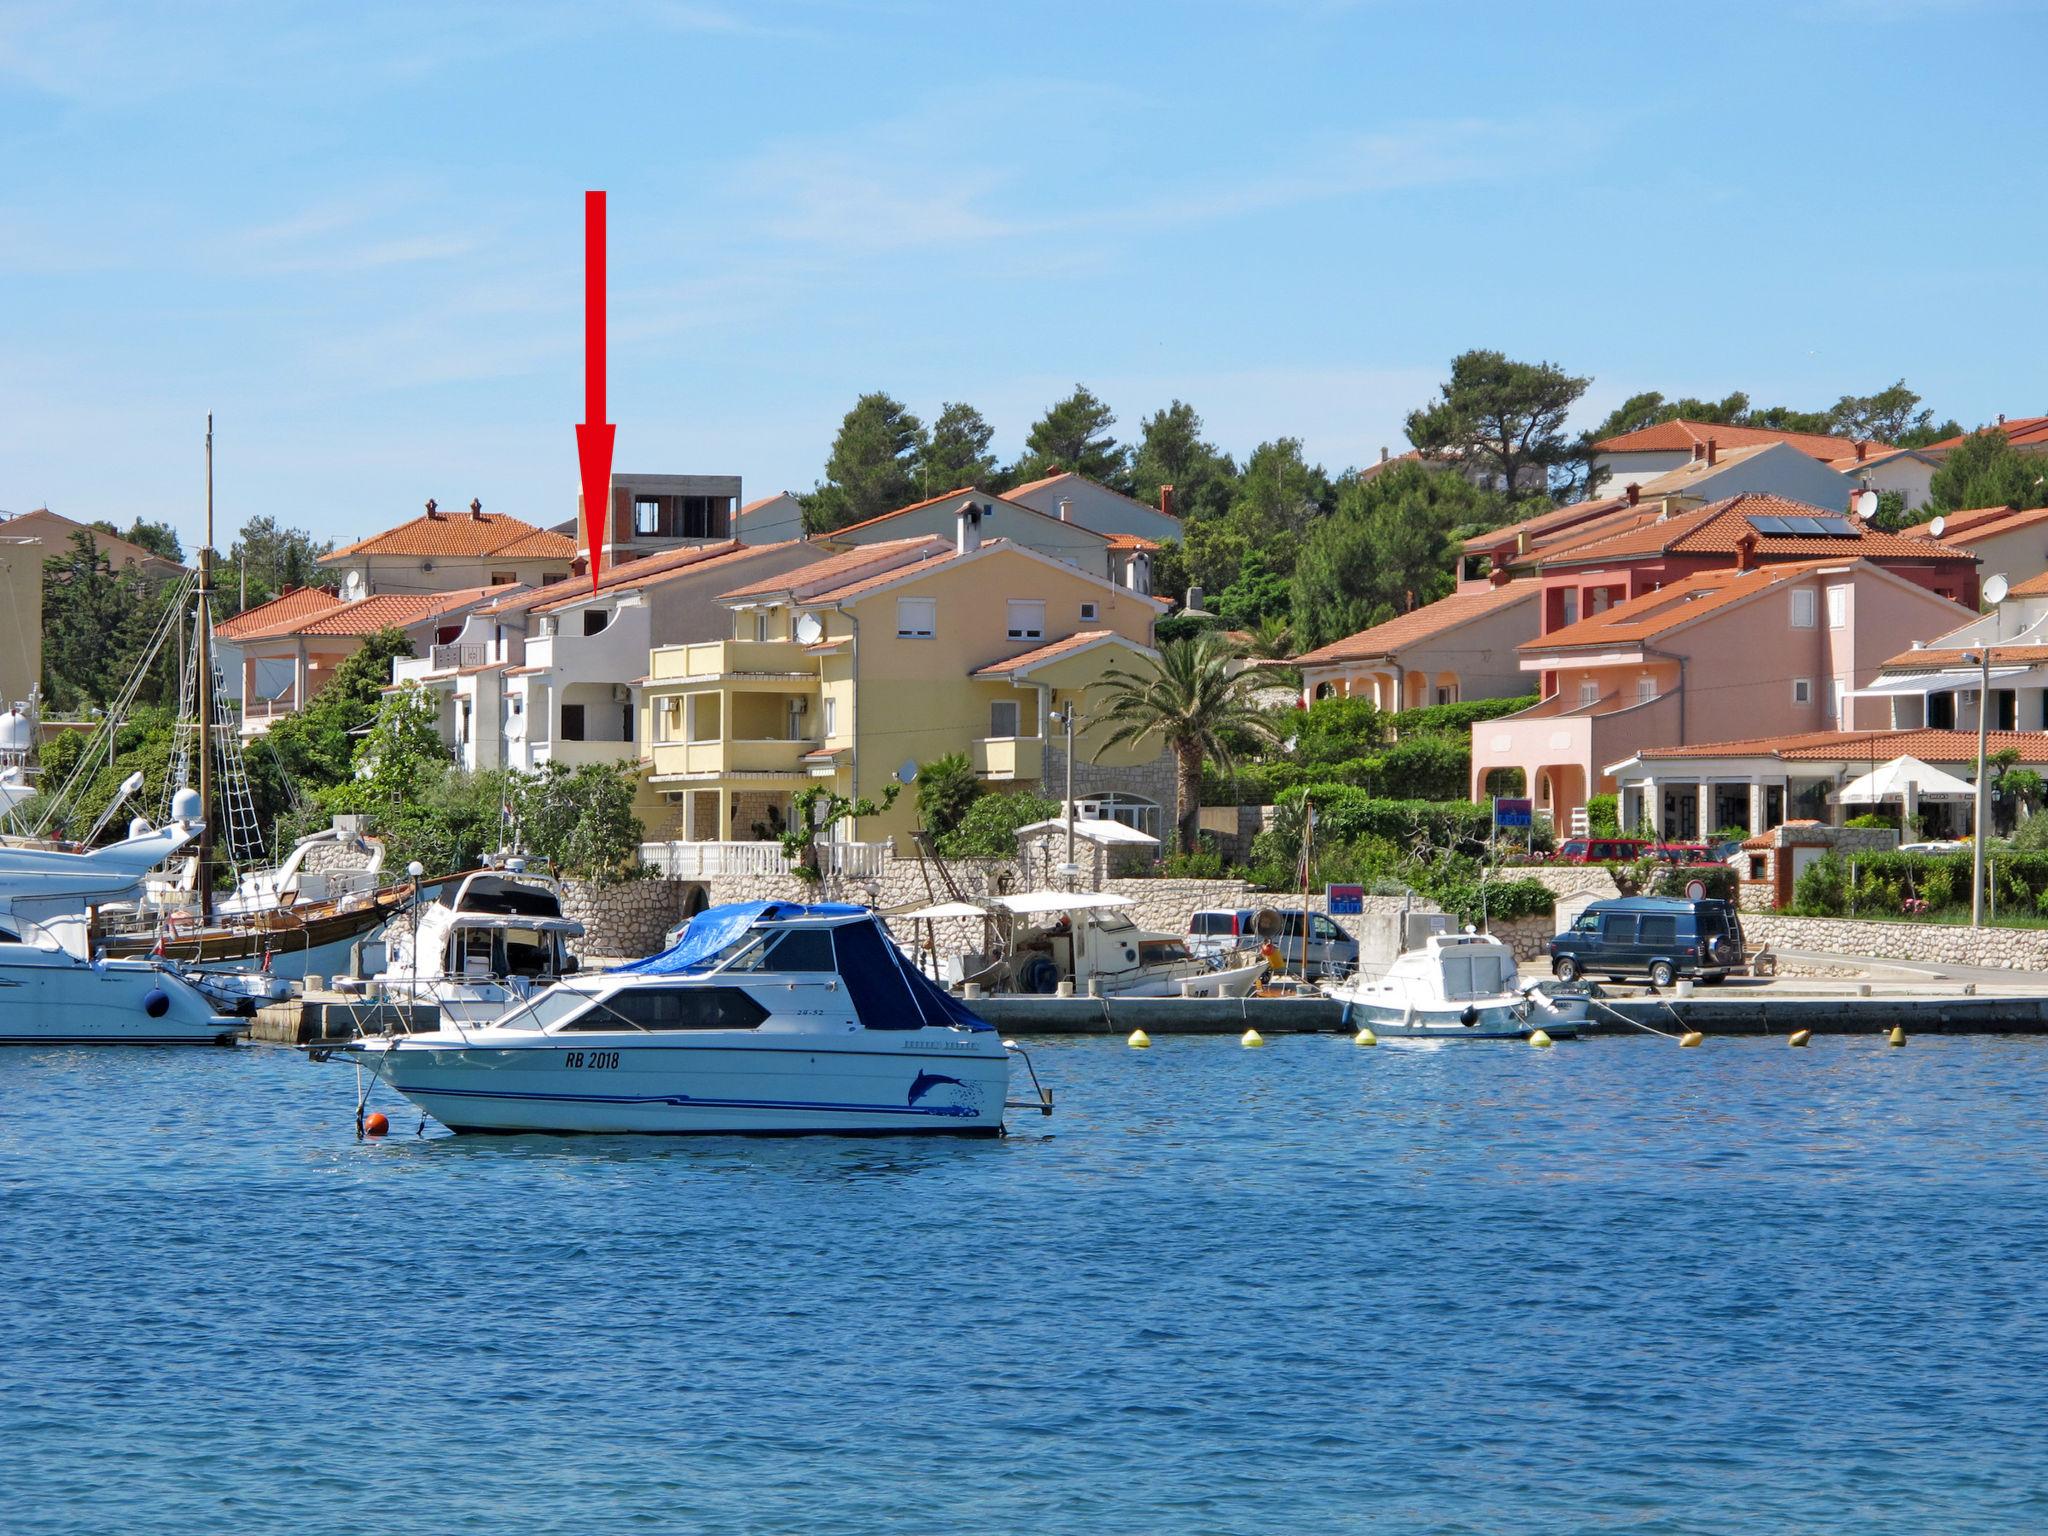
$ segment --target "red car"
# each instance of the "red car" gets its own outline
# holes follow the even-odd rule
[[[1653,845],[1644,840],[1621,838],[1571,838],[1560,844],[1551,862],[1574,864],[1603,864],[1611,862],[1635,862]]]

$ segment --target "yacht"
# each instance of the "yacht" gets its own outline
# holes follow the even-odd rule
[[[757,902],[711,907],[690,922],[676,946],[619,970],[557,982],[493,1024],[473,1028],[452,1020],[434,1032],[358,1039],[312,1053],[354,1062],[454,1131],[626,1133],[1000,1133],[1007,1104],[1009,1050],[990,1026],[916,970],[864,907]],[[1051,1114],[1049,1093],[1028,1106]]]
[[[526,871],[515,858],[504,869],[478,870],[445,882],[436,898],[395,915],[385,932],[390,960],[377,979],[384,996],[438,1003],[443,1019],[467,1025],[490,1023],[579,968],[566,942],[585,933],[582,923],[564,917],[560,888],[552,879]]]
[[[138,818],[126,838],[98,849],[79,851],[44,845],[0,844],[0,1044],[133,1044],[232,1043],[244,1026],[223,1015],[169,963],[153,959],[107,959],[90,948],[94,908],[102,904],[136,900],[147,872],[198,835],[197,826],[181,820],[157,829]]]
[[[1526,1039],[1539,1029],[1555,1039],[1576,1036],[1585,1019],[1586,999],[1568,994],[1549,995],[1539,984],[1520,985],[1513,949],[1492,935],[1441,931],[1426,934],[1420,947],[1403,950],[1380,975],[1359,974],[1323,985],[1326,994],[1345,1005],[1346,1023],[1370,1028],[1388,1038],[1463,1039]]]

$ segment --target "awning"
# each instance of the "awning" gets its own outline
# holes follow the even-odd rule
[[[1044,891],[996,898],[996,903],[1014,914],[1027,915],[1059,911],[1090,910],[1129,906],[1134,904],[1131,898],[1105,893]]]
[[[881,914],[892,920],[901,919],[930,920],[962,918],[987,918],[990,914],[986,908],[962,901],[948,901],[901,912],[888,912]]]
[[[1076,837],[1098,845],[1159,846],[1159,839],[1119,821],[1107,818],[1088,819],[1077,816],[1071,824]],[[1019,829],[1016,835],[1020,838],[1054,833],[1063,835],[1069,824],[1062,818],[1029,825]]]
[[[1909,755],[1892,760],[1846,785],[1834,798],[1841,804],[1876,804],[1888,799],[1966,799],[1975,797],[1975,789],[1972,784]]]
[[[1942,692],[1974,691],[1980,684],[1980,673],[1972,670],[1967,672],[1949,671],[1879,679],[1866,687],[1850,691],[1848,697],[1871,697],[1923,696]],[[2022,680],[2033,681],[2048,680],[2048,670],[2016,667],[1994,668],[1989,674],[1993,686]]]

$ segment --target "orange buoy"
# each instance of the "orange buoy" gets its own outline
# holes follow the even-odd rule
[[[382,1137],[389,1132],[389,1121],[382,1112],[373,1112],[365,1118],[363,1129],[366,1135],[372,1137]]]

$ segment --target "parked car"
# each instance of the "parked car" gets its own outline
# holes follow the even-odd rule
[[[1968,841],[1948,840],[1934,840],[1901,844],[1897,852],[1937,855],[1968,851],[1971,845]]]
[[[1187,945],[1195,954],[1214,955],[1241,947],[1271,945],[1279,952],[1287,969],[1312,977],[1349,975],[1358,968],[1359,942],[1327,915],[1311,912],[1306,967],[1303,971],[1302,910],[1272,907],[1198,910],[1190,916]]]
[[[1551,861],[1574,864],[1602,864],[1610,862],[1635,862],[1652,846],[1647,840],[1624,838],[1571,838],[1560,844]]]
[[[1676,865],[1693,866],[1704,866],[1722,862],[1708,845],[1701,844],[1663,843],[1655,845],[1654,852],[1659,861]]]
[[[1714,984],[1745,962],[1745,938],[1735,905],[1725,900],[1630,897],[1596,901],[1587,906],[1569,929],[1554,936],[1548,946],[1553,972],[1560,980],[1571,981],[1590,973],[1617,980],[1629,975],[1644,975],[1658,988],[1668,987],[1683,975]]]

